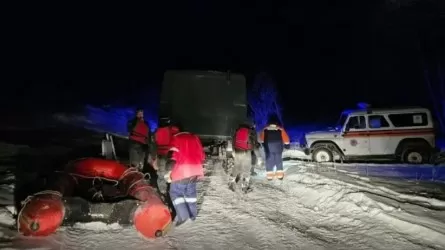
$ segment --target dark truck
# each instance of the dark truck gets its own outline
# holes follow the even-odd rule
[[[165,71],[162,87],[160,102],[160,117],[167,116],[180,123],[184,130],[197,134],[201,138],[203,145],[212,148],[213,153],[223,154],[227,151],[231,151],[231,138],[238,125],[247,119],[247,109],[246,78],[241,74],[235,74],[228,72],[206,71],[180,70]]]

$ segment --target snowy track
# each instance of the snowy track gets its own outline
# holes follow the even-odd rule
[[[77,224],[73,227],[64,227],[53,236],[42,239],[25,239],[18,237],[11,241],[16,234],[10,228],[14,221],[6,209],[2,208],[0,231],[0,249],[28,249],[32,248],[47,249],[206,249],[370,249],[445,249],[445,223],[418,212],[427,209],[417,206],[403,207],[392,199],[390,204],[387,200],[377,200],[369,196],[369,192],[364,192],[364,184],[345,180],[311,172],[307,165],[300,162],[287,162],[286,177],[284,181],[265,182],[262,172],[256,177],[254,191],[246,195],[231,192],[227,187],[227,178],[219,162],[208,163],[205,180],[199,186],[199,201],[200,211],[197,221],[174,229],[169,236],[152,242],[143,241],[132,228],[122,228],[117,225],[106,225],[102,223]],[[11,206],[12,202],[3,202],[11,198],[11,183],[6,183],[2,186],[2,204]],[[373,190],[372,184],[368,183],[367,190]],[[437,217],[445,217],[439,210]],[[396,195],[387,190],[386,195]]]

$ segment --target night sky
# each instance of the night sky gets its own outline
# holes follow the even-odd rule
[[[256,73],[263,71],[269,72],[276,80],[285,109],[286,119],[299,122],[315,122],[335,119],[343,108],[354,108],[357,102],[366,101],[376,105],[421,105],[429,107],[430,103],[423,81],[421,58],[430,63],[439,58],[445,59],[445,6],[444,1],[340,1],[345,4],[333,3],[338,1],[215,1],[171,1],[132,11],[83,10],[82,14],[68,12],[53,14],[58,17],[41,15],[25,26],[32,40],[29,46],[24,46],[22,52],[27,55],[26,65],[30,68],[28,79],[103,79],[99,81],[57,80],[37,80],[21,82],[11,87],[16,95],[17,107],[25,107],[30,103],[36,106],[57,107],[79,106],[83,103],[110,103],[131,104],[143,101],[141,91],[150,91],[151,86],[160,84],[165,69],[195,69],[230,70],[242,73],[251,81]]]

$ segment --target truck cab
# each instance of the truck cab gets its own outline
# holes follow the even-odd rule
[[[338,123],[333,129],[322,131],[316,131],[308,133],[305,136],[307,147],[306,153],[312,154],[312,159],[317,162],[328,162],[333,161],[337,158],[344,160],[360,160],[379,159],[398,160],[408,163],[416,164],[429,162],[431,156],[434,151],[435,143],[435,138],[433,121],[430,110],[424,108],[416,107],[417,108],[379,109],[373,109],[369,108],[354,110],[346,110],[342,112]]]

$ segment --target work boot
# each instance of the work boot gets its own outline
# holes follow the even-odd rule
[[[237,187],[237,181],[239,181],[239,177],[237,176],[233,177],[235,176],[230,176],[229,179],[228,186],[231,191],[235,192],[237,188],[236,185]]]
[[[266,175],[266,177],[268,181],[272,181],[274,179],[275,175],[275,173],[270,171],[271,172],[267,172]]]
[[[280,170],[276,172],[275,176],[276,176],[278,180],[283,180],[284,176],[284,171]]]
[[[187,224],[187,222],[191,221],[188,219],[185,220],[179,221],[174,222],[175,227],[183,226],[183,225]]]
[[[252,191],[253,191],[253,189],[249,183],[243,183],[241,188],[242,192],[246,194]]]
[[[253,190],[254,189],[250,186],[245,186],[247,187],[243,187],[242,191],[246,194],[252,192]]]
[[[229,189],[234,192],[236,191],[236,182],[234,181],[230,181],[228,184]]]
[[[242,192],[247,193],[251,191],[252,191],[251,185],[251,181],[250,178],[245,178],[242,180],[241,187]]]

